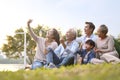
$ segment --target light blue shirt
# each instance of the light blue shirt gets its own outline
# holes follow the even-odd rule
[[[76,38],[76,40],[78,43],[82,43],[83,44],[82,48],[85,49],[85,45],[84,45],[86,41],[90,39],[94,41],[96,43],[97,36],[93,34],[89,37],[88,37],[85,35],[84,35],[80,37]]]
[[[75,40],[72,41],[72,42],[68,44],[69,43],[65,42],[66,46],[66,48],[65,50],[62,44],[60,44],[54,51],[59,57],[61,56],[64,57],[65,57],[69,54],[65,51],[68,50],[73,53],[74,53],[78,50],[79,46],[78,42]]]

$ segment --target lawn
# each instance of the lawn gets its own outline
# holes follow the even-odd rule
[[[78,65],[66,67],[62,67],[58,69],[45,69],[43,68],[35,70],[30,70],[26,71],[24,70],[20,70],[15,72],[7,71],[0,72],[0,80],[120,80],[120,64],[109,64],[93,65],[90,64],[86,65]]]

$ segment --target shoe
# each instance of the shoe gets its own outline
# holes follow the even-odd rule
[[[55,64],[51,63],[48,65],[48,68],[57,68]]]
[[[29,69],[30,70],[31,69],[31,65],[26,65],[24,69],[26,70]]]
[[[48,64],[47,64],[43,66],[45,67],[43,68],[48,68]]]

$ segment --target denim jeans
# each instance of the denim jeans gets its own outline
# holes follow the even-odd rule
[[[61,63],[58,64],[58,68],[60,66],[66,66],[74,64],[74,58],[75,58],[73,54],[68,54],[67,56],[63,58]]]
[[[63,56],[59,57],[57,56],[52,49],[49,49],[49,53],[46,55],[47,63],[53,63],[57,66],[59,67],[60,66],[65,66],[69,65],[74,64],[74,55],[73,54],[69,54],[65,57],[61,57]]]
[[[47,55],[46,56],[47,64],[51,63],[55,63],[53,64],[58,65],[62,60],[56,55],[52,49],[49,49],[49,51]]]
[[[33,70],[37,68],[40,68],[44,66],[44,63],[39,61],[34,61],[31,68]]]

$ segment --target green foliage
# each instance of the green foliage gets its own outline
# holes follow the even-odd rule
[[[120,64],[106,64],[94,65],[89,64],[85,65],[78,65],[66,67],[62,67],[58,69],[45,69],[43,68],[35,70],[30,70],[28,71],[22,70],[15,72],[3,71],[5,72],[0,72],[1,80],[120,80]]]
[[[25,35],[18,34],[13,35],[15,36],[7,36],[7,44],[3,44],[2,51],[6,53],[7,57],[11,58],[15,57],[14,58],[20,57],[19,56],[23,50],[24,38],[23,40],[24,36]],[[21,29],[17,29],[15,32],[15,33],[19,32],[23,32],[23,29],[19,28]]]
[[[22,28],[15,30],[15,35],[12,36],[8,35],[7,38],[7,42],[8,43],[4,44],[3,43],[2,52],[5,52],[6,56],[10,58],[19,58],[22,53],[23,53],[24,49],[24,35],[23,34],[19,34],[19,31],[20,32],[24,32]],[[27,31],[26,36],[27,50],[27,55],[29,56],[30,62],[31,63],[32,63],[33,57],[35,53],[35,50],[36,44],[33,40],[29,33],[29,31]],[[32,28],[35,34],[39,36],[46,37],[46,34],[47,32],[50,28],[46,26],[43,27],[43,26],[38,25],[37,27],[33,28]],[[77,31],[77,36],[81,36],[82,32],[79,28]],[[59,28],[58,30],[60,33],[61,36],[61,32]],[[27,30],[29,29],[27,28],[26,28]],[[17,32],[18,34],[16,34]]]
[[[77,29],[77,37],[79,37],[83,34],[82,33],[81,29]]]
[[[120,55],[120,42],[116,39],[114,39],[115,45],[115,47],[117,51],[119,54]],[[119,57],[120,57],[120,56],[119,56]]]
[[[20,56],[22,53],[24,49],[24,35],[23,34],[19,34],[19,32],[24,32],[22,28],[15,30],[15,35],[13,36],[9,36],[11,35],[7,36],[7,42],[8,43],[4,44],[3,43],[2,52],[5,52],[6,56],[10,58],[16,58],[20,57]],[[27,54],[28,56],[33,58],[34,54],[35,54],[35,50],[34,50],[36,46],[36,44],[33,40],[29,34],[29,30],[26,34],[26,38],[27,48]],[[42,26],[38,25],[39,26],[33,29],[33,30],[35,34],[39,36],[39,32],[41,29],[42,33],[42,37],[45,37],[46,36],[46,32],[47,32],[49,28],[43,28]]]

